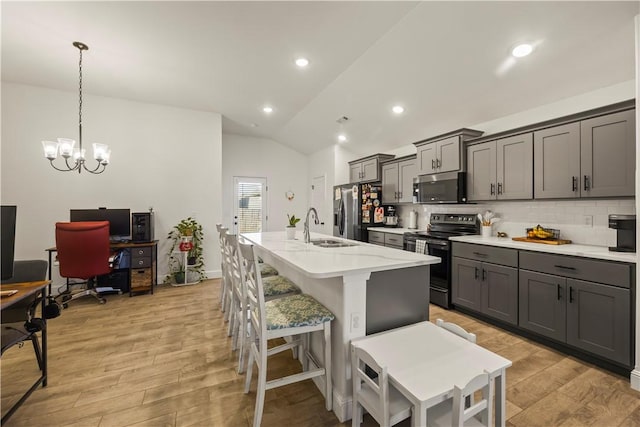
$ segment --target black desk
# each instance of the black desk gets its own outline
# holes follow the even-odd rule
[[[148,242],[114,242],[109,245],[112,250],[127,250],[130,255],[130,263],[128,267],[121,269],[127,272],[129,280],[129,296],[139,293],[146,292],[153,294],[153,289],[157,284],[157,248],[158,240]],[[47,248],[49,264],[48,269],[48,279],[52,280],[52,254],[57,251],[56,247]],[[49,285],[49,291],[51,294],[51,285]]]
[[[36,295],[41,294],[41,305],[42,313],[44,313],[47,293],[47,285],[50,285],[50,281],[39,281],[35,282],[14,283],[3,285],[2,290],[8,290],[15,289],[19,292],[9,297],[2,297],[0,300],[0,310],[4,310],[9,308],[26,298]],[[46,321],[43,314],[43,321],[45,325],[41,332],[42,342],[42,358],[41,375],[33,385],[29,389],[10,409],[2,418],[0,423],[4,424],[37,388],[41,383],[44,388],[47,384],[47,332]]]

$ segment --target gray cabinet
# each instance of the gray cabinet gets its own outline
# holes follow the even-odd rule
[[[415,143],[417,152],[417,174],[420,175],[456,171],[462,170],[464,166],[464,157],[463,142],[468,139],[480,136],[484,132],[464,128],[459,130]]]
[[[519,326],[523,328],[623,365],[631,366],[631,343],[633,339],[631,335],[631,289],[633,269],[629,264],[601,261],[594,261],[580,258],[520,251],[520,263],[521,269],[519,273]]]
[[[480,312],[488,316],[514,325],[518,323],[518,278],[517,261],[518,255],[516,250],[453,242],[452,303]]]
[[[397,249],[403,249],[403,235],[399,234],[391,233],[383,233],[384,235],[384,246],[389,247]]]
[[[403,203],[411,203],[413,200],[413,180],[417,175],[416,160],[416,156],[410,156],[409,158],[405,158],[398,161],[387,162],[382,165],[382,200],[384,204]]]
[[[376,244],[379,245],[384,246],[384,233],[382,232],[369,230],[368,233],[368,243]]]
[[[536,199],[585,197],[611,197],[634,196],[635,189],[635,110],[628,110],[541,130],[534,133],[534,181]]]
[[[470,146],[467,149],[467,178],[468,200],[492,200],[529,199],[533,198],[533,138],[531,133],[526,133]]]
[[[350,183],[380,181],[382,177],[381,176],[380,163],[387,160],[393,159],[394,155],[377,154],[376,155],[361,159],[349,162],[349,177]]]
[[[580,141],[581,151],[580,160],[582,180],[581,197],[604,197],[635,196],[635,109],[621,112],[581,121],[580,126]]]

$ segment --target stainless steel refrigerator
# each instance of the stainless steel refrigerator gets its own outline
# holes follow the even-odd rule
[[[333,236],[367,242],[368,238],[367,227],[383,226],[386,213],[386,207],[381,204],[382,196],[380,183],[369,183],[367,184],[349,184],[334,187],[333,196],[334,207]]]

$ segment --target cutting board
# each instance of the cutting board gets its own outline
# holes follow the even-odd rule
[[[525,242],[538,243],[554,245],[570,244],[571,240],[560,239],[552,240],[547,240],[537,239],[525,237],[513,237],[512,240],[516,241]]]

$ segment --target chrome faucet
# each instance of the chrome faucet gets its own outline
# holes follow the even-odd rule
[[[310,207],[306,215],[306,216],[304,224],[304,242],[306,243],[310,243],[309,219],[309,216],[312,211],[314,214],[314,222],[316,225],[320,223],[316,209],[312,207]]]

